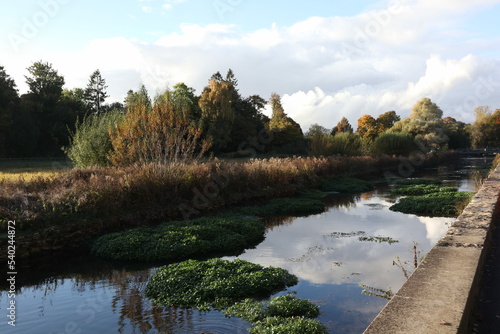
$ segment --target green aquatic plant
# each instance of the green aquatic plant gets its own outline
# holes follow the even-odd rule
[[[398,243],[399,241],[394,239],[390,237],[384,237],[378,236],[374,237],[372,236],[368,237],[366,236],[362,236],[358,238],[359,241],[363,241],[372,242],[382,243],[384,242],[389,244]]]
[[[321,190],[330,192],[351,193],[361,193],[370,191],[374,189],[374,185],[371,182],[354,178],[337,178],[330,181],[324,182],[321,187]]]
[[[99,256],[115,260],[142,261],[177,261],[191,258],[195,258],[224,252],[225,253],[237,254],[245,249],[256,245],[263,240],[265,232],[265,224],[257,219],[243,218],[235,216],[214,216],[201,218],[189,221],[168,222],[156,227],[143,227],[105,235],[95,240],[92,246],[92,252]]]
[[[395,182],[396,187],[397,186],[401,186],[420,185],[441,185],[442,181],[441,180],[429,179],[400,179]]]
[[[281,268],[269,267],[265,268],[260,265],[237,259],[232,261],[217,258],[204,261],[190,260],[165,266],[159,269],[151,278],[146,287],[146,296],[158,304],[171,307],[188,308],[194,308],[199,310],[224,309],[236,302],[246,298],[267,296],[272,293],[297,284],[298,280],[296,276]]]
[[[421,216],[440,217],[457,217],[472,197],[473,193],[465,192],[458,192],[440,192],[419,196],[410,196],[400,199],[399,202],[390,207],[390,210],[409,214],[413,214]]]
[[[254,327],[250,328],[249,331],[252,334],[305,334],[303,333],[312,334],[324,334],[328,333],[324,325],[317,320],[313,319],[309,319],[302,317],[285,318],[281,317],[268,317],[263,320],[256,323]]]
[[[231,212],[232,214],[263,217],[282,216],[306,216],[321,213],[325,211],[325,206],[323,202],[317,199],[303,198],[277,198],[271,200],[266,204],[258,206],[249,206],[236,209]]]
[[[254,326],[248,330],[252,333],[326,333],[326,330],[320,322],[312,319],[316,318],[320,315],[319,307],[308,300],[301,299],[289,294],[281,296],[277,296],[266,302],[261,302],[250,299],[246,299],[224,310],[225,314],[230,317],[235,316],[251,322]]]

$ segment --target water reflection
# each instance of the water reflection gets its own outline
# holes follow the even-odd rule
[[[300,278],[299,284],[289,289],[296,292],[299,298],[311,299],[321,305],[322,314],[319,319],[334,333],[361,333],[383,307],[387,301],[361,294],[359,283],[382,288],[391,287],[395,293],[406,279],[400,269],[392,264],[397,255],[404,261],[413,259],[412,246],[417,242],[424,255],[445,233],[453,219],[418,217],[387,210],[398,198],[392,197],[385,186],[375,191],[355,196],[334,194],[325,198],[327,213],[303,218],[280,218],[269,220],[266,239],[254,249],[248,250],[238,257],[259,264],[285,268]],[[102,261],[85,254],[70,254],[70,259],[54,258],[19,265],[17,305],[18,316],[16,328],[0,323],[1,333],[138,333],[142,334],[165,333],[246,333],[249,324],[239,319],[228,319],[218,312],[203,313],[198,311],[170,308],[154,305],[144,294],[146,283],[156,269],[148,265],[133,265]],[[460,170],[447,169],[440,171],[446,175],[446,184],[458,186],[462,190],[471,190],[476,181],[464,179]],[[6,290],[0,293],[0,307],[5,312],[8,300]],[[426,172],[425,176],[436,176],[436,170]],[[391,243],[386,240],[398,240]]]

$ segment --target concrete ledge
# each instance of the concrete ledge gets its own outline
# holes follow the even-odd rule
[[[500,165],[490,175],[473,199],[449,229],[447,233],[428,254],[409,279],[363,333],[368,334],[394,333],[403,334],[420,333],[424,334],[443,333],[469,333],[469,323],[475,298],[478,292],[481,275],[488,251],[491,245],[491,231],[494,227],[494,221],[496,217],[500,193]]]

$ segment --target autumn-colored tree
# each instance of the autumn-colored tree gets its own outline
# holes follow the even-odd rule
[[[207,139],[201,141],[202,129],[201,123],[192,120],[191,115],[192,105],[188,103],[189,97],[174,94],[170,89],[156,97],[152,105],[145,91],[129,94],[130,99],[127,103],[127,113],[122,121],[118,123],[115,129],[110,130],[110,134],[113,150],[109,160],[116,166],[130,165],[136,163],[156,162],[166,164],[172,162],[189,160],[201,157],[210,147],[210,143]]]
[[[471,133],[472,145],[474,148],[495,147],[500,147],[500,108],[492,112],[489,106],[480,106],[475,108],[475,115],[476,119],[471,128]]]
[[[232,103],[235,88],[232,82],[224,80],[219,80],[211,79],[208,86],[204,90],[199,101],[199,105],[201,108],[201,115],[205,128],[205,137],[213,142],[213,150],[218,151],[225,149],[229,142],[235,116],[235,114]]]
[[[272,115],[271,119],[268,124],[268,129],[274,133],[273,146],[280,146],[288,144],[295,142],[304,138],[303,133],[299,124],[297,123],[285,113],[281,101],[281,97],[276,93],[272,93],[270,100],[270,102],[272,109]]]
[[[338,134],[339,133],[353,133],[353,129],[351,125],[346,117],[343,117],[339,123],[333,128],[331,134],[334,135]]]
[[[365,115],[358,119],[358,123],[357,132],[360,137],[364,140],[371,142],[377,137],[378,133],[378,122],[370,115]]]
[[[389,111],[380,115],[379,116],[376,121],[377,123],[377,128],[378,134],[381,134],[393,127],[395,123],[401,120],[401,118],[397,115],[395,111]]]

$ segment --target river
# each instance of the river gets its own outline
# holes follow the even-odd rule
[[[302,298],[309,299],[320,305],[322,314],[318,319],[333,333],[361,333],[386,304],[388,300],[363,293],[361,284],[385,290],[391,288],[395,294],[405,281],[402,266],[411,272],[413,261],[413,245],[417,245],[418,257],[424,256],[446,232],[453,219],[420,217],[393,212],[388,208],[399,199],[391,195],[388,186],[382,183],[374,191],[358,195],[346,195],[334,194],[325,199],[328,210],[322,214],[301,218],[290,217],[270,220],[265,240],[255,248],[242,253],[238,258],[267,266],[282,267],[299,277],[299,284],[278,294],[291,292]],[[157,267],[104,261],[84,253],[72,253],[64,256],[48,257],[35,261],[23,261],[18,265],[15,327],[8,325],[8,293],[4,282],[0,296],[0,332],[4,334],[14,333],[33,334],[137,333],[144,334],[163,333],[228,334],[247,333],[248,323],[236,318],[227,318],[219,312],[202,312],[157,306],[144,296],[145,285]],[[456,168],[445,167],[416,173],[411,177],[442,178],[446,185],[459,187],[459,191],[475,191],[477,167],[492,161],[484,158],[467,158]]]

